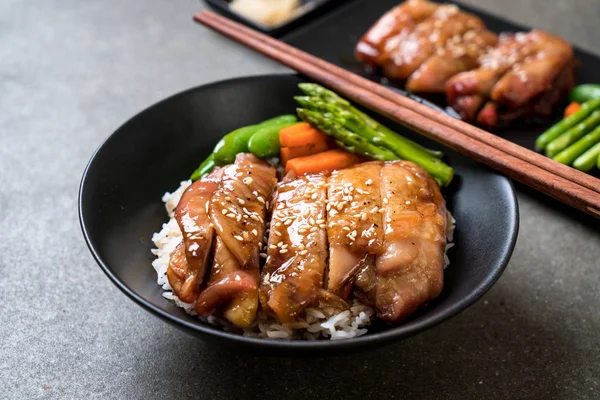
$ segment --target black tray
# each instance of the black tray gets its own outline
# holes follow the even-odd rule
[[[284,41],[292,45],[353,72],[387,86],[393,86],[384,78],[365,69],[361,63],[354,59],[354,47],[360,38],[386,11],[399,4],[401,0],[355,0],[347,2],[330,13],[282,37]],[[496,127],[492,132],[508,140],[530,149],[535,149],[535,139],[551,125],[559,120],[566,104],[557,105],[555,114],[551,119],[543,121],[516,122],[506,127]],[[575,48],[575,53],[580,62],[580,66],[577,72],[577,83],[593,83],[599,81],[600,59],[596,56]],[[490,30],[497,32],[504,32],[527,31],[531,29],[505,20],[453,1],[443,1],[447,3],[455,3],[462,9],[478,16],[482,19]],[[445,110],[447,106],[443,98],[427,98]],[[400,84],[396,89],[403,89]],[[600,176],[596,171],[595,176]]]
[[[229,6],[230,0],[204,0],[209,6],[221,14],[271,36],[278,37],[304,24],[334,8],[337,5],[347,2],[347,0],[300,0],[303,10],[299,15],[285,23],[275,27],[270,28],[254,22],[230,10]]]

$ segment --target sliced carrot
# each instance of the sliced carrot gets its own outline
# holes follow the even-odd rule
[[[316,143],[312,143],[304,146],[298,147],[281,147],[280,154],[281,163],[285,168],[285,166],[289,160],[300,157],[304,157],[326,151],[330,148],[328,142],[318,142]]]
[[[299,147],[311,144],[315,144],[321,142],[328,142],[328,136],[321,132],[313,128],[308,123],[301,123],[282,129],[280,132],[280,143],[282,147]]]
[[[341,169],[349,167],[361,161],[360,157],[341,149],[334,149],[308,156],[295,158],[288,161],[286,165],[286,172],[292,171],[297,175],[322,172],[330,172],[337,169]]]
[[[564,112],[564,116],[565,118],[568,117],[576,112],[581,108],[581,104],[576,102],[571,102],[566,108]]]

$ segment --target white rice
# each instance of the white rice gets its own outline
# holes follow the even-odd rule
[[[336,340],[353,338],[364,335],[375,316],[375,309],[352,299],[350,309],[328,318],[321,310],[314,308],[306,308],[304,318],[294,323],[280,323],[272,318],[260,313],[255,324],[248,328],[241,330],[228,322],[213,316],[198,317],[204,321],[213,325],[222,327],[226,331],[237,332],[249,337],[280,339],[288,340],[295,339],[313,340],[324,339]],[[180,183],[180,187],[172,193],[165,193],[162,198],[170,220],[162,226],[161,230],[153,235],[152,239],[156,247],[151,252],[158,257],[151,263],[157,274],[157,282],[165,291],[162,296],[174,302],[178,307],[182,307],[188,314],[195,315],[194,304],[184,303],[173,293],[168,281],[166,274],[171,253],[182,240],[182,234],[173,216],[174,211],[184,191],[192,182],[188,180]],[[452,216],[448,211],[448,227],[447,232],[448,242],[452,240],[455,222]],[[445,268],[449,263],[448,258],[445,254]],[[453,243],[447,243],[446,250],[452,247]]]

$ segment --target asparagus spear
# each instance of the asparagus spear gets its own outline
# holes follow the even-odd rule
[[[337,116],[332,113],[322,114],[318,112],[300,108],[297,111],[300,118],[305,121],[310,123],[318,128],[338,141],[344,144],[343,148],[354,153],[361,154],[373,159],[384,161],[396,160],[399,158],[397,154],[387,149],[374,144],[365,138],[364,130],[360,135],[344,126],[344,121],[338,120]],[[448,185],[452,179],[453,175],[453,169],[437,158],[429,154],[411,149],[402,149],[403,153],[402,158],[414,162],[422,167],[444,186]]]
[[[364,155],[372,159],[383,161],[389,161],[396,160],[397,156],[392,152],[388,150],[372,144],[362,137],[346,129],[340,124],[332,118],[326,118],[321,114],[305,109],[297,109],[298,116],[304,121],[308,122],[317,127],[325,133],[331,136],[337,141],[343,143],[343,148],[353,153]]]
[[[417,148],[438,158],[443,158],[443,152],[428,149],[411,140],[404,137],[376,121],[376,120],[352,106],[350,102],[331,91],[317,84],[311,83],[300,83],[299,87],[303,93],[314,100],[319,99],[323,102],[336,107],[338,109],[345,110],[355,115],[359,118],[370,128],[378,132],[384,137],[391,141],[395,141],[402,144],[402,146],[409,146]],[[295,100],[306,98],[298,96]],[[310,108],[302,104],[301,105],[306,108]]]
[[[588,101],[582,104],[582,106],[580,110],[551,127],[551,128],[538,137],[536,141],[536,146],[543,150],[554,140],[573,127],[585,119],[595,110],[600,107],[600,98]]]
[[[575,160],[573,163],[573,167],[577,169],[582,171],[587,172],[594,168],[596,166],[596,162],[600,159],[600,142],[599,142],[577,158]]]
[[[600,110],[596,110],[584,120],[558,137],[547,145],[546,152],[549,157],[554,157],[559,153],[581,138],[590,131],[600,124]]]
[[[576,158],[582,154],[591,147],[600,141],[600,125],[591,132],[586,135],[575,143],[564,150],[557,155],[553,158],[554,160],[567,165],[571,163]]]

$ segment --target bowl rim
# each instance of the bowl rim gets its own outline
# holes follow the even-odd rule
[[[277,350],[341,350],[383,344],[413,336],[439,324],[457,315],[478,301],[498,280],[508,265],[517,240],[519,228],[519,208],[514,186],[511,180],[500,174],[496,175],[503,180],[509,195],[507,206],[510,216],[507,228],[509,240],[502,252],[499,263],[482,282],[465,296],[448,307],[439,315],[406,325],[399,325],[387,330],[344,340],[288,340],[246,337],[237,333],[225,332],[209,325],[190,323],[156,306],[132,290],[115,275],[93,246],[83,209],[83,199],[88,173],[99,152],[109,140],[131,121],[150,109],[197,90],[221,85],[225,83],[231,84],[257,79],[276,79],[293,76],[300,77],[302,75],[291,73],[274,73],[242,76],[228,79],[224,79],[193,87],[176,93],[150,105],[128,119],[102,141],[92,154],[83,172],[78,191],[78,216],[85,242],[93,257],[104,273],[124,294],[147,311],[177,326],[209,336],[231,341],[237,344],[255,346]]]

